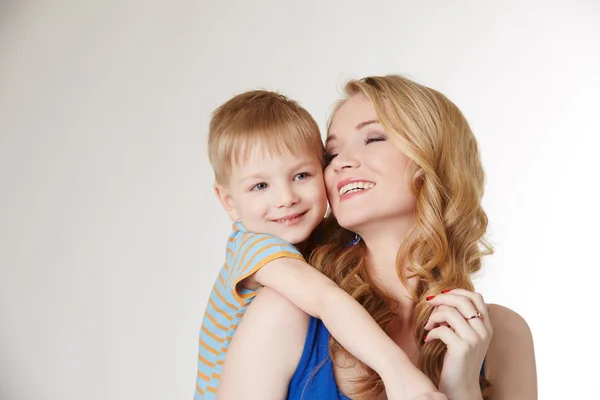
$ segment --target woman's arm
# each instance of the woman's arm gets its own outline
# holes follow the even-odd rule
[[[297,308],[277,292],[265,286],[250,305],[237,329],[228,349],[218,391],[218,400],[235,400],[239,399],[252,400],[284,400],[287,396],[288,386],[301,358],[308,327],[309,316]]]
[[[490,400],[537,400],[537,382],[535,358],[532,334],[525,320],[517,313],[507,308],[490,303],[488,310],[494,333],[488,352],[485,365],[486,374],[491,383]]]

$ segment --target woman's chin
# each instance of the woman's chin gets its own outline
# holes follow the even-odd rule
[[[368,220],[365,218],[360,218],[354,215],[355,216],[347,216],[342,218],[336,217],[338,224],[343,228],[349,231],[356,232],[360,231],[360,228],[368,223]]]

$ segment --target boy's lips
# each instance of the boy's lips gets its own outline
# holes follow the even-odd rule
[[[291,225],[297,222],[299,222],[300,218],[301,217],[305,215],[307,211],[304,212],[302,212],[293,214],[277,219],[275,219],[274,222],[282,223],[287,225]]]

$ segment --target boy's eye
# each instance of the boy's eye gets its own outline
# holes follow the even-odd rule
[[[265,183],[263,182],[257,184],[252,187],[251,188],[252,191],[260,191],[264,190],[269,186]]]
[[[294,176],[294,180],[301,180],[306,179],[309,175],[309,173],[305,172],[301,173],[300,173]]]

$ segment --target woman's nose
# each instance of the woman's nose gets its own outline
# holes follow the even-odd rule
[[[335,171],[341,171],[347,169],[357,168],[360,164],[359,160],[355,155],[348,152],[343,152],[345,153],[340,153],[335,157],[331,160],[330,164]]]

